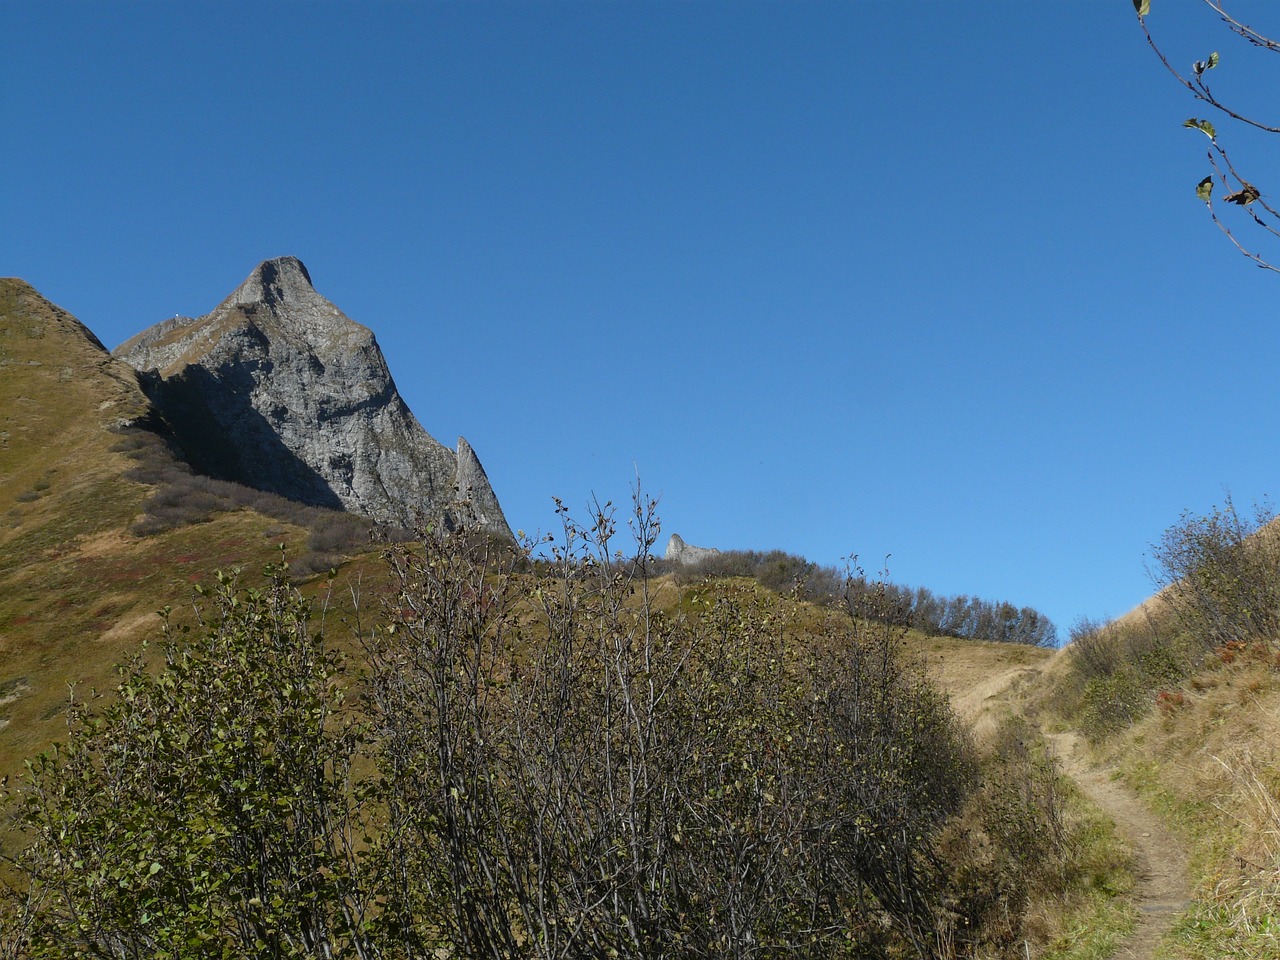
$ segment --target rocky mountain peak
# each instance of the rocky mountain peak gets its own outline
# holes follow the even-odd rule
[[[315,290],[309,273],[303,263],[296,257],[286,256],[263,261],[233,293],[227,300],[241,304],[263,304],[269,307],[280,307],[286,305],[300,305],[322,299]]]
[[[143,373],[150,397],[170,423],[189,458],[204,472],[315,505],[345,508],[385,522],[407,525],[420,521],[476,526],[507,537],[511,533],[475,452],[460,438],[457,452],[442,446],[423,429],[399,394],[372,331],[349,318],[314,289],[309,272],[298,258],[282,257],[262,262],[215,310],[200,318],[175,317],[152,327],[118,347],[113,353]]]
[[[694,565],[712,557],[719,555],[721,551],[717,548],[711,547],[701,547],[686,543],[679,534],[673,533],[668,542],[664,555],[666,560],[683,565]]]

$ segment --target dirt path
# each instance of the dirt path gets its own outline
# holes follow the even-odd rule
[[[1191,891],[1187,878],[1187,851],[1136,795],[1122,784],[1111,779],[1109,769],[1093,767],[1088,761],[1085,745],[1075,733],[1047,734],[1065,771],[1097,805],[1116,821],[1118,833],[1134,852],[1136,860],[1134,899],[1141,913],[1135,933],[1115,952],[1114,960],[1153,960],[1158,944],[1189,904]]]
[[[1110,960],[1154,960],[1157,945],[1189,905],[1192,891],[1187,878],[1188,855],[1185,848],[1133,792],[1111,777],[1112,770],[1092,765],[1084,741],[1075,733],[1045,734],[1067,775],[1116,823],[1118,834],[1133,852],[1136,862],[1133,898],[1141,914],[1132,937],[1119,947]],[[962,657],[938,664],[937,679],[952,698],[953,708],[976,730],[995,722],[1004,709],[1019,710],[1019,689],[1044,671],[1045,663],[1002,664],[974,662]]]

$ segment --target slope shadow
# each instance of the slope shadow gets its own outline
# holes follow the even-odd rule
[[[217,375],[196,364],[167,379],[151,373],[142,377],[144,390],[158,409],[192,468],[217,479],[231,481],[305,504],[339,510],[346,508],[326,479],[285,445],[274,425],[251,405],[256,371],[269,372],[270,359],[248,361],[238,360],[220,366]]]

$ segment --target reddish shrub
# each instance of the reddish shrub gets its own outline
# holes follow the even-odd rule
[[[1156,697],[1156,706],[1166,715],[1170,715],[1184,705],[1185,699],[1182,691],[1173,691],[1161,690]]]

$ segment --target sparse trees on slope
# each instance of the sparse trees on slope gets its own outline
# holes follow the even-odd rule
[[[1057,629],[1050,619],[1035,609],[964,595],[947,597],[936,595],[926,588],[915,588],[889,583],[885,572],[877,580],[869,580],[860,574],[850,580],[834,567],[823,566],[778,550],[766,552],[737,550],[724,550],[690,565],[678,564],[673,567],[678,580],[685,581],[698,578],[750,577],[777,593],[792,592],[816,602],[838,602],[853,595],[856,615],[881,624],[918,629],[931,634],[1050,647],[1057,645]],[[858,597],[875,595],[873,603],[859,605]],[[661,564],[663,569],[671,569],[671,564]]]

